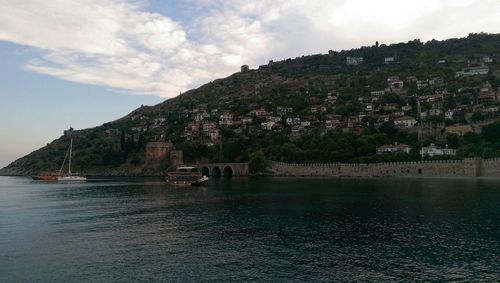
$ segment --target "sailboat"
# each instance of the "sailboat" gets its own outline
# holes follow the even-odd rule
[[[68,152],[64,159],[62,166],[61,164],[61,170],[60,168],[58,179],[57,177],[58,182],[86,182],[87,178],[83,176],[80,176],[79,173],[72,173],[71,170],[72,150],[72,146],[73,140],[71,139],[69,151],[69,161],[68,174],[66,175],[62,175],[62,171],[68,154]]]

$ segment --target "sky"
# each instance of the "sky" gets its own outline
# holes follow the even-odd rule
[[[417,1],[391,0],[140,0],[0,0],[0,168],[59,137],[63,130],[71,126],[76,129],[92,127],[120,118],[141,105],[153,105],[215,79],[227,76],[238,71],[241,65],[248,64],[252,69],[271,60],[278,60],[306,55],[373,45],[375,41],[387,44],[408,41],[419,37],[422,41],[462,37],[472,32],[500,33],[500,0],[421,0]]]

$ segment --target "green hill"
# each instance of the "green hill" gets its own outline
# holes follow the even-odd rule
[[[499,100],[500,72],[500,34],[482,34],[471,34],[466,38],[424,42],[417,40],[397,44],[374,46],[295,58],[267,64],[253,70],[244,70],[223,79],[216,80],[154,106],[142,106],[125,117],[95,128],[68,132],[48,145],[17,160],[1,170],[1,174],[29,174],[49,170],[58,170],[67,149],[70,137],[74,139],[74,170],[94,174],[134,175],[159,173],[170,164],[167,159],[153,165],[147,164],[146,145],[153,141],[168,141],[177,149],[183,151],[185,162],[206,161],[248,162],[249,158],[263,153],[267,159],[290,162],[371,162],[422,159],[419,149],[430,144],[457,149],[457,155],[439,158],[490,157],[500,156],[500,144],[496,135]],[[379,146],[405,144],[411,148],[410,153],[376,153]]]

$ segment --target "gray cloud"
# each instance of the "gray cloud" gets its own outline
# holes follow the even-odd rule
[[[206,8],[202,14],[192,16],[191,23],[183,25],[164,15],[145,11],[143,6],[123,0],[99,0],[77,1],[64,0],[38,1],[5,0],[0,5],[0,40],[7,41],[40,49],[44,54],[26,63],[26,69],[71,81],[105,86],[135,94],[153,94],[166,97],[172,97],[183,91],[214,79],[228,75],[238,70],[241,64],[247,63],[253,66],[264,63],[269,59],[280,59],[314,53],[325,52],[329,49],[348,49],[362,45],[370,45],[377,40],[386,43],[405,41],[415,38],[424,40],[464,36],[471,32],[500,32],[500,2],[495,0],[427,0],[417,1],[309,0],[256,0],[252,1],[190,0]]]

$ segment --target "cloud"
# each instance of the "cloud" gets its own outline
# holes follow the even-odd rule
[[[240,65],[247,63],[254,67],[271,59],[281,59],[319,52],[325,52],[329,49],[347,49],[370,44],[376,41],[388,43],[420,38],[424,40],[463,36],[470,32],[500,32],[500,3],[496,0],[433,0],[411,1],[383,0],[379,1],[357,0],[257,0],[251,1],[187,0],[195,12],[181,22],[168,16],[150,11],[144,2],[134,2],[123,0],[53,0],[49,1],[3,0],[0,4],[0,40],[7,41],[39,49],[42,55],[27,62],[24,67],[28,70],[71,81],[105,86],[135,94],[150,94],[169,97],[217,78],[226,76],[237,71]]]

